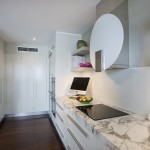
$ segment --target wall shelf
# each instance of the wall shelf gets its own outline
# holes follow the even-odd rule
[[[89,53],[90,52],[89,47],[84,47],[84,46],[80,48],[73,52],[72,53],[72,67],[71,71],[74,72],[82,72],[87,71],[91,71],[94,69],[91,67],[80,67],[80,65],[78,64],[83,63],[90,62]]]
[[[88,54],[89,54],[89,47],[82,47],[78,49],[72,53],[72,56],[84,56]]]
[[[80,67],[72,69],[73,72],[80,72],[89,71],[93,71],[93,68],[91,67]]]

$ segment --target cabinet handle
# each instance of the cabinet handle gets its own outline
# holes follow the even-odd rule
[[[57,106],[63,111],[65,110],[56,102]]]
[[[26,96],[29,97],[29,82],[27,78],[26,81]]]
[[[70,146],[67,146],[67,150],[71,150]]]
[[[79,148],[80,150],[84,150],[84,149],[77,139],[76,138],[70,129],[67,129],[67,130],[75,142]]]
[[[20,97],[20,79],[18,79],[18,97]]]
[[[61,130],[57,124],[56,122],[55,124],[62,138],[64,138],[64,136]]]
[[[19,98],[19,81],[18,79],[17,88],[17,94]]]
[[[36,99],[37,97],[37,79],[36,81]]]
[[[63,124],[64,121],[60,115],[59,116],[58,112],[56,112],[57,115]]]
[[[71,116],[67,115],[67,116],[70,120],[80,131],[86,138],[88,138],[88,134],[77,124],[79,123],[76,123],[76,122]]]

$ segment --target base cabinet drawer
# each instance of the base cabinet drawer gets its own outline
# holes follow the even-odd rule
[[[85,150],[96,150],[96,143],[95,136],[86,129],[84,128],[86,127],[82,126],[82,124],[77,121],[73,116],[67,114],[68,122],[68,126],[72,133],[76,138]]]
[[[86,125],[78,120],[71,112],[67,110],[63,107],[57,103],[56,105],[56,109],[55,124],[57,131],[64,145],[66,150],[97,150],[97,147],[96,136],[90,132],[91,131],[87,129]]]
[[[67,130],[68,134],[68,149],[75,150],[87,150],[82,146],[82,142],[81,144],[80,141],[77,139],[79,138],[75,136],[72,131],[68,128]]]
[[[67,150],[67,146],[69,150],[68,140],[67,131],[64,127],[64,130],[63,128],[59,128],[61,127],[56,123],[55,122],[55,126],[58,133],[60,137],[62,142],[63,142],[63,144]]]
[[[64,139],[65,136],[64,135],[61,128],[60,127],[56,122],[55,125],[59,135],[60,135],[61,139]]]

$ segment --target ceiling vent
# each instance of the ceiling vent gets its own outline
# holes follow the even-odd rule
[[[22,47],[18,47],[18,51],[23,51],[34,52],[38,52],[38,48],[30,48]]]

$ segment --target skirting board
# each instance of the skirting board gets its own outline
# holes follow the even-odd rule
[[[40,112],[36,112],[22,113],[10,114],[6,114],[5,116],[6,118],[17,117],[31,116],[36,115],[43,115],[48,114],[48,111],[42,111]]]

